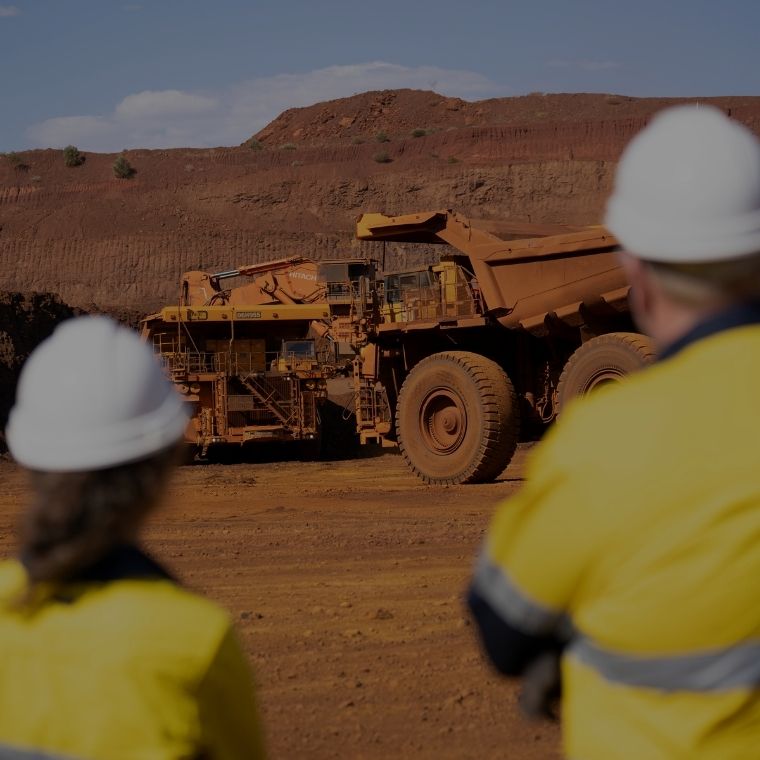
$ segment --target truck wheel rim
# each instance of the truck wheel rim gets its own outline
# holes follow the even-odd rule
[[[624,378],[626,373],[620,370],[613,368],[606,368],[598,371],[589,378],[582,391],[583,394],[588,393],[595,389],[607,384],[619,382]]]
[[[420,408],[419,419],[419,427],[423,440],[428,448],[438,454],[444,455],[456,450],[460,445],[465,436],[467,429],[467,415],[462,400],[455,392],[445,388],[438,388],[430,392],[425,398]]]

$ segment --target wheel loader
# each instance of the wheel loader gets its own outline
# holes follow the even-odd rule
[[[426,483],[453,484],[492,481],[506,469],[520,439],[536,434],[562,411],[572,398],[617,380],[652,361],[654,354],[650,339],[636,332],[627,305],[628,287],[615,255],[618,241],[600,226],[558,232],[558,228],[474,222],[450,210],[395,216],[367,212],[357,219],[356,238],[385,244],[439,245],[442,250],[438,263],[410,271],[387,273],[376,285],[378,309],[364,317],[354,345],[358,353],[354,365],[357,427],[361,442],[398,446],[409,467]]]
[[[322,433],[322,412],[328,403],[328,382],[342,374],[350,375],[353,361],[352,334],[369,296],[358,284],[375,280],[373,261],[314,262],[299,256],[241,267],[217,273],[187,271],[181,278],[178,301],[142,319],[142,336],[153,348],[168,375],[192,409],[185,439],[203,459],[211,447],[262,443],[274,441],[318,444]],[[328,288],[324,278],[333,277],[337,282]]]

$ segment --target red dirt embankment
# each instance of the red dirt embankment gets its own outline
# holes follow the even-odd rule
[[[176,298],[179,275],[187,269],[217,269],[299,253],[317,258],[353,256],[371,251],[352,239],[353,220],[363,210],[397,212],[449,206],[475,217],[573,224],[598,222],[611,181],[611,169],[625,143],[655,111],[675,101],[600,95],[536,95],[471,103],[426,92],[403,90],[370,93],[286,112],[258,134],[261,151],[246,146],[213,149],[133,150],[125,154],[138,172],[131,180],[117,180],[110,169],[115,155],[89,154],[81,167],[65,168],[60,150],[31,151],[0,160],[0,288],[22,292],[50,290],[75,306],[141,314]],[[760,97],[707,99],[753,127],[760,132]],[[388,250],[389,265],[407,266],[416,254],[394,246]],[[390,142],[376,142],[377,132],[387,132]],[[421,137],[410,136],[413,129],[432,131]],[[380,152],[388,153],[389,163],[375,161]]]

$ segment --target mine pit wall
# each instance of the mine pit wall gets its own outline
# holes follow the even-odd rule
[[[0,291],[0,455],[6,450],[4,432],[8,414],[15,398],[15,388],[19,373],[24,362],[33,349],[43,340],[50,335],[56,326],[62,321],[76,315],[79,311],[67,305],[55,296],[45,293],[35,293],[27,294]]]
[[[318,259],[381,255],[382,247],[353,240],[354,219],[364,211],[382,211],[391,214],[448,207],[475,218],[576,225],[600,223],[619,155],[629,140],[665,102],[581,95],[518,98],[472,104],[404,91],[397,93],[370,93],[357,98],[289,112],[260,133],[265,149],[233,148],[126,151],[137,172],[132,180],[117,180],[111,171],[115,155],[87,153],[83,166],[66,168],[59,150],[28,151],[15,164],[0,158],[0,290],[54,293],[71,306],[133,317],[177,301],[180,273],[195,269],[213,271],[295,255]],[[394,121],[393,102],[427,107],[412,111],[414,119],[437,114],[439,131],[416,139],[395,132],[388,144],[374,141],[375,123],[368,112],[341,119],[340,108],[372,108]],[[386,251],[387,269],[400,269],[432,262],[434,251],[388,244]],[[760,98],[716,99],[715,103],[760,133]],[[470,119],[501,119],[511,109],[533,118],[533,124],[465,124]],[[363,144],[352,144],[340,125],[364,118]],[[309,140],[309,128],[317,139],[331,138],[319,145]],[[389,163],[375,161],[380,151],[388,153]],[[618,118],[588,116],[616,112]],[[285,151],[281,145],[304,138]]]
[[[219,179],[215,186],[199,185],[180,189],[148,186],[138,193],[103,195],[98,188],[84,185],[38,191],[6,199],[2,205],[3,228],[0,232],[0,289],[15,291],[42,290],[57,293],[66,303],[89,310],[146,312],[177,300],[179,274],[192,268],[218,272],[238,264],[259,262],[298,254],[318,259],[381,255],[379,246],[357,242],[353,236],[354,219],[367,209],[396,213],[450,207],[474,217],[573,224],[598,223],[610,187],[613,164],[607,161],[551,160],[489,166],[455,165],[417,166],[391,173],[377,171],[360,177],[355,170],[344,176],[333,167],[317,166],[253,172],[233,180]],[[387,245],[387,268],[402,268],[432,262],[432,253],[420,255],[412,246]],[[134,222],[103,223],[120,214]],[[36,224],[30,227],[26,221],[33,216]]]

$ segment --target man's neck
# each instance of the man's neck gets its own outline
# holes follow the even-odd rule
[[[666,351],[669,347],[681,340],[701,324],[730,308],[731,304],[722,302],[716,302],[708,307],[695,308],[684,304],[670,301],[661,303],[656,317],[652,319],[649,333],[652,338],[659,353]]]
[[[704,312],[692,325],[686,332],[681,332],[678,337],[666,344],[658,352],[660,359],[665,359],[678,353],[686,346],[727,330],[750,325],[760,325],[760,301],[754,301],[732,304],[727,304],[721,309]]]

